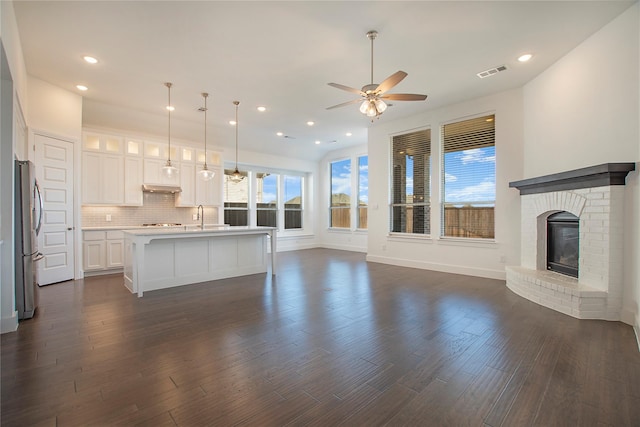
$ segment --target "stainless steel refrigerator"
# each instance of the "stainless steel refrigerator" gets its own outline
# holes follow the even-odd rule
[[[15,161],[15,243],[16,281],[15,285],[16,295],[16,307],[19,319],[27,319],[34,316],[38,301],[37,271],[35,262],[43,258],[42,254],[38,252],[37,239],[42,224],[43,212],[43,200],[35,176],[35,165],[29,161]]]

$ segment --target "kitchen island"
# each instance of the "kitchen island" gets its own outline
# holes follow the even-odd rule
[[[132,292],[141,297],[145,291],[161,289],[226,278],[268,272],[267,235],[270,239],[271,271],[275,276],[276,268],[276,229],[272,227],[231,227],[195,228],[191,227],[157,228],[125,230],[125,249],[124,284]]]

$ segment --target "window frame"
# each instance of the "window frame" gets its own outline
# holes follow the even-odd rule
[[[431,124],[418,128],[400,132],[390,136],[389,153],[389,225],[389,236],[398,236],[410,238],[426,239],[430,239],[432,235],[432,200],[433,194],[432,190],[434,167],[434,157],[433,130]],[[429,134],[429,146],[427,150],[428,154],[428,173],[424,175],[427,179],[426,190],[423,195],[423,202],[401,203],[395,201],[394,187],[395,177],[394,173],[395,163],[394,155],[395,149],[395,143],[394,138],[415,134],[427,131]],[[428,219],[428,230],[422,233],[409,232],[405,231],[394,231],[394,209],[401,208],[405,208],[405,217],[407,216],[406,210],[411,209],[413,213],[414,207],[424,207],[426,212],[424,216]],[[407,189],[405,185],[402,191],[406,194]],[[406,169],[404,172],[406,178]],[[416,164],[412,162],[412,165]]]
[[[305,204],[305,177],[300,175],[288,174],[284,173],[280,175],[281,183],[281,190],[283,195],[282,200],[282,209],[283,215],[282,226],[282,230],[291,232],[296,231],[304,230],[305,222],[304,218]],[[287,177],[295,177],[300,179],[300,201],[299,208],[287,208],[287,200],[285,200],[286,182]],[[300,220],[300,227],[291,228],[287,228],[287,212],[299,212]]]
[[[356,155],[357,169],[356,185],[357,193],[357,197],[355,200],[355,204],[356,230],[368,230],[368,194],[369,196],[368,187],[368,167],[369,163],[368,154],[364,154],[360,155]],[[361,193],[363,184],[361,178],[362,177],[361,170],[361,159],[367,158],[366,188],[366,194],[367,200],[366,204],[362,205],[361,202]],[[361,210],[364,210],[366,219],[364,228],[362,226],[362,216]]]
[[[492,201],[476,200],[467,200],[456,203],[446,201],[446,180],[445,155],[449,152],[457,152],[465,150],[445,151],[445,126],[486,117],[493,117],[493,146],[494,153],[493,170],[493,183],[497,184],[497,151],[495,131],[496,115],[495,111],[489,111],[450,120],[440,123],[439,160],[440,171],[438,176],[440,193],[439,226],[439,239],[448,241],[479,242],[493,243],[496,241],[495,234],[496,229],[495,216],[496,210],[497,188],[494,189],[494,197]],[[445,235],[446,223],[446,211],[447,205],[454,205],[464,203],[479,205],[492,204],[493,212],[493,222],[492,227],[494,236],[490,237],[472,236],[474,237]]]
[[[341,157],[334,160],[330,160],[328,163],[329,174],[329,204],[328,217],[329,229],[334,230],[352,230],[352,221],[351,217],[353,211],[352,207],[353,201],[352,192],[353,188],[353,160],[351,155],[347,157]],[[349,198],[349,203],[345,206],[344,204],[340,206],[338,205],[334,206],[333,197],[334,176],[333,175],[333,165],[337,163],[345,162],[349,161],[349,188],[350,194],[348,194]],[[338,227],[333,224],[333,218],[334,210],[346,210],[347,214],[342,216],[347,218],[349,222],[347,226],[343,227]]]

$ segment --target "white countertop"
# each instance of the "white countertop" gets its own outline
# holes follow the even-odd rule
[[[159,227],[151,227],[137,228],[129,230],[123,230],[128,234],[135,236],[178,236],[191,235],[237,233],[254,233],[259,232],[270,233],[277,229],[274,227],[250,226],[238,226],[216,225],[205,225],[204,231],[198,226]]]
[[[136,226],[108,226],[86,227],[82,227],[82,231],[121,230],[148,229],[159,229],[164,230],[171,229],[188,230],[198,228],[199,230],[199,224],[190,224],[175,226],[144,226],[140,225]],[[205,229],[215,227],[224,227],[226,224],[205,224]]]

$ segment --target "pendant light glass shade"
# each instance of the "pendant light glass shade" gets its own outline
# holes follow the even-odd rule
[[[239,101],[233,101],[234,105],[236,106],[235,117],[235,121],[236,133],[235,137],[236,145],[236,156],[235,169],[229,178],[232,182],[237,183],[243,180],[244,176],[239,172],[238,167],[238,129],[239,125],[238,116],[238,109]]]
[[[204,181],[209,181],[214,177],[215,173],[208,169],[207,162],[207,142],[206,138],[207,132],[207,101],[208,93],[202,93],[204,100],[204,107],[200,110],[204,111],[204,124],[205,122],[204,131],[204,154],[205,159],[203,167],[198,173],[200,178]]]
[[[162,168],[162,174],[166,177],[170,179],[174,179],[178,175],[179,171],[176,167],[172,165],[170,157],[171,155],[171,110],[173,109],[171,103],[171,91],[172,83],[168,82],[164,84],[168,89],[168,103],[167,107],[168,113],[168,156],[167,161]]]

